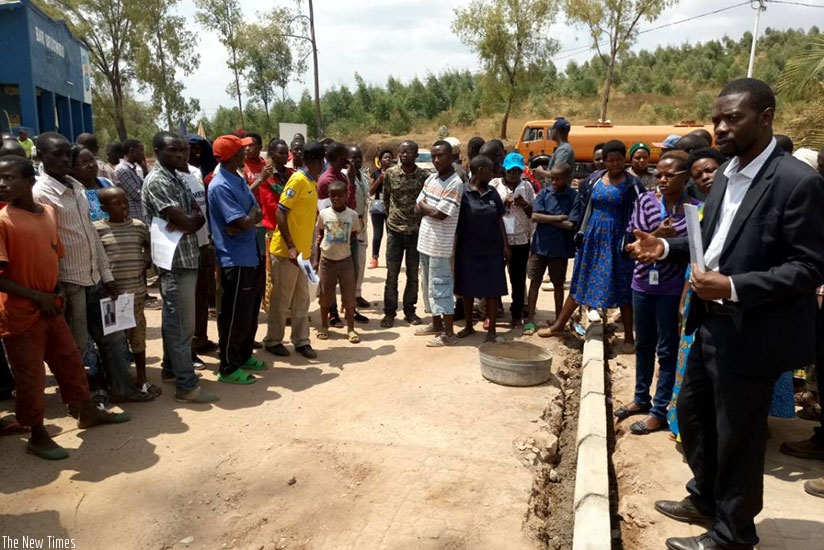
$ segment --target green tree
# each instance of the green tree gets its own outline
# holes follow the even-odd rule
[[[96,79],[99,84],[104,85],[109,89],[106,95],[111,98],[111,109],[106,111],[112,119],[119,139],[124,141],[128,136],[124,112],[127,85],[132,75],[131,66],[134,51],[133,45],[142,42],[139,29],[135,22],[141,18],[141,7],[138,2],[129,2],[125,0],[42,0],[44,9],[57,18],[64,18],[75,36],[82,42],[89,51],[91,64],[103,80]]]
[[[619,54],[627,50],[637,39],[639,23],[643,20],[649,22],[656,20],[665,8],[677,4],[678,0],[564,0],[564,8],[570,22],[583,24],[589,31],[594,48],[607,68],[601,111],[601,120],[606,121],[610,93],[615,73],[616,60]],[[602,46],[605,41],[608,51]]]
[[[258,15],[257,22],[242,25],[240,36],[239,61],[243,69],[248,94],[254,100],[260,101],[263,105],[268,123],[271,127],[270,107],[276,99],[276,90],[280,89],[281,101],[286,100],[286,88],[292,80],[305,71],[305,64],[301,59],[294,59],[286,32],[289,22],[289,14],[284,8],[276,8],[268,12]]]
[[[160,107],[167,130],[176,130],[178,118],[188,122],[192,120],[200,109],[198,100],[185,98],[183,94],[183,84],[175,77],[179,70],[185,75],[190,74],[199,67],[199,56],[195,50],[197,42],[195,35],[186,29],[186,19],[173,14],[180,0],[143,0],[141,6],[144,17],[139,20],[136,26],[145,38],[145,42],[135,47],[135,73],[143,88],[150,88],[153,102]]]
[[[811,39],[787,62],[786,67],[778,80],[777,90],[782,95],[791,100],[796,100],[805,102],[804,116],[799,120],[795,120],[792,125],[799,130],[798,135],[803,143],[817,147],[824,144],[824,132],[820,123],[824,120],[824,36],[820,35]]]
[[[230,88],[237,99],[241,126],[243,127],[243,116],[242,93],[240,79],[243,66],[239,57],[242,39],[239,31],[242,25],[242,14],[238,0],[194,0],[197,7],[196,19],[208,32],[217,33],[220,41],[229,52],[230,57],[227,61],[228,67],[232,70],[234,77],[234,86]]]
[[[521,98],[526,90],[522,77],[526,67],[536,60],[549,57],[558,50],[557,42],[549,38],[548,28],[557,13],[557,0],[473,0],[467,7],[454,9],[455,17],[452,28],[462,42],[478,54],[488,75],[492,77],[487,82],[498,82],[503,88],[501,95],[505,104],[501,125],[500,137],[506,140],[508,119],[514,103]]]
[[[151,139],[159,129],[156,122],[160,113],[157,104],[152,102],[146,102],[136,99],[130,86],[126,83],[123,89],[122,102],[120,107],[124,125],[129,129],[129,136],[144,143],[151,143]],[[104,76],[100,73],[96,73],[93,78],[92,97],[92,114],[95,125],[95,133],[101,146],[113,141],[122,141],[117,126],[115,112],[116,108],[109,88],[106,84]]]

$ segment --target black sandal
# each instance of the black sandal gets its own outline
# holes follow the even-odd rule
[[[620,421],[622,421],[631,416],[635,415],[646,414],[651,408],[651,406],[642,407],[640,406],[636,409],[630,409],[629,407],[635,403],[634,402],[622,406],[613,412],[614,416]]]
[[[639,420],[630,425],[630,432],[635,435],[648,435],[648,434],[666,429],[668,425],[666,421],[661,421],[661,424],[654,428],[650,428],[645,424],[644,420]]]

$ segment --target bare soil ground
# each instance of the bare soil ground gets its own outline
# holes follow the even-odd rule
[[[613,461],[618,483],[618,512],[621,518],[622,547],[626,550],[660,550],[666,538],[676,536],[696,536],[705,531],[701,528],[672,521],[657,513],[653,508],[655,500],[664,499],[680,500],[686,495],[685,484],[692,477],[679,446],[670,439],[668,430],[637,437],[629,433],[629,424],[639,417],[615,425],[616,443]],[[824,462],[798,459],[781,454],[778,449],[783,441],[804,439],[811,436],[814,423],[798,419],[770,418],[769,426],[771,436],[768,441],[764,483],[764,509],[755,521],[760,539],[758,550],[809,550],[823,547],[821,536],[824,531],[824,500],[807,495],[803,488],[804,481],[824,475]],[[635,355],[619,355],[608,362],[612,373],[613,403],[615,408],[632,400],[635,380]]]
[[[163,384],[164,394],[153,403],[125,406],[134,418],[127,424],[78,431],[51,388],[47,401],[47,427],[71,453],[70,459],[52,464],[24,453],[24,437],[0,438],[0,536],[73,539],[77,549],[365,549],[532,549],[546,545],[532,525],[523,528],[537,474],[546,463],[551,421],[564,397],[558,377],[532,389],[504,387],[487,382],[480,375],[477,347],[484,339],[480,333],[449,349],[429,349],[402,320],[392,329],[379,329],[379,309],[364,310],[372,322],[360,328],[363,343],[351,346],[339,330],[326,342],[314,341],[320,359],[311,362],[293,354],[284,361],[258,351],[257,356],[272,365],[253,386],[240,387],[215,382],[216,357],[205,356],[204,386],[222,396],[214,406],[180,405],[173,400],[173,387]],[[570,500],[552,504],[552,511],[570,509],[559,524],[571,533],[571,489],[574,484],[574,452],[564,448],[569,440],[561,436],[563,460],[555,474],[551,497],[561,490]],[[159,311],[149,311],[149,377],[158,384],[161,349]],[[562,367],[568,372],[581,351],[532,336],[529,341],[550,346],[555,354],[553,372]],[[384,268],[367,271],[364,297],[376,303],[382,295]],[[566,420],[574,441],[574,423],[568,410]],[[502,327],[499,335],[523,337]],[[544,292],[540,306],[547,307],[551,296]],[[551,548],[570,548],[567,539]],[[3,402],[0,409],[4,415],[12,404]],[[212,321],[211,337],[218,338]]]

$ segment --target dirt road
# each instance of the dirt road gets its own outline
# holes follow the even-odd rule
[[[352,345],[335,329],[327,342],[314,341],[320,359],[312,362],[296,356],[276,361],[254,386],[240,387],[215,382],[216,359],[209,356],[204,385],[222,397],[213,407],[176,404],[171,385],[155,403],[127,406],[134,419],[126,424],[78,432],[54,395],[48,398],[47,424],[59,443],[71,451],[70,459],[53,464],[24,454],[24,438],[7,437],[0,439],[0,536],[73,539],[77,549],[235,548],[240,549],[533,549],[536,543],[521,531],[534,473],[522,464],[517,442],[539,430],[543,411],[559,390],[550,384],[532,388],[508,388],[489,383],[480,376],[476,349],[483,339],[479,334],[450,349],[430,349],[401,321],[392,330],[378,328],[379,312],[365,309],[372,321],[361,329],[363,344]],[[160,340],[159,311],[148,312],[150,379],[159,384]],[[368,271],[364,296],[371,301],[382,297],[384,269]],[[555,358],[558,365],[571,352],[565,349]],[[273,356],[259,351],[258,357],[271,364]],[[213,320],[210,335],[217,339]]]

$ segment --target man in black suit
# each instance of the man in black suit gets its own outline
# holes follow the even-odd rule
[[[702,231],[706,272],[700,273],[694,264],[690,284],[697,297],[690,309],[686,331],[698,330],[678,400],[678,419],[685,455],[694,477],[687,485],[689,496],[680,502],[658,501],[655,509],[675,520],[708,525],[709,531],[698,537],[667,539],[669,550],[752,549],[758,541],[754,519],[762,508],[767,419],[774,385],[780,373],[812,362],[815,354],[814,327],[815,286],[824,278],[824,226],[819,219],[824,207],[824,180],[778,147],[771,132],[776,100],[767,83],[753,79],[739,79],[728,84],[716,99],[713,116],[717,146],[730,160],[720,168],[704,208]],[[637,241],[627,248],[641,262],[689,259],[687,238],[664,240],[636,231]]]

